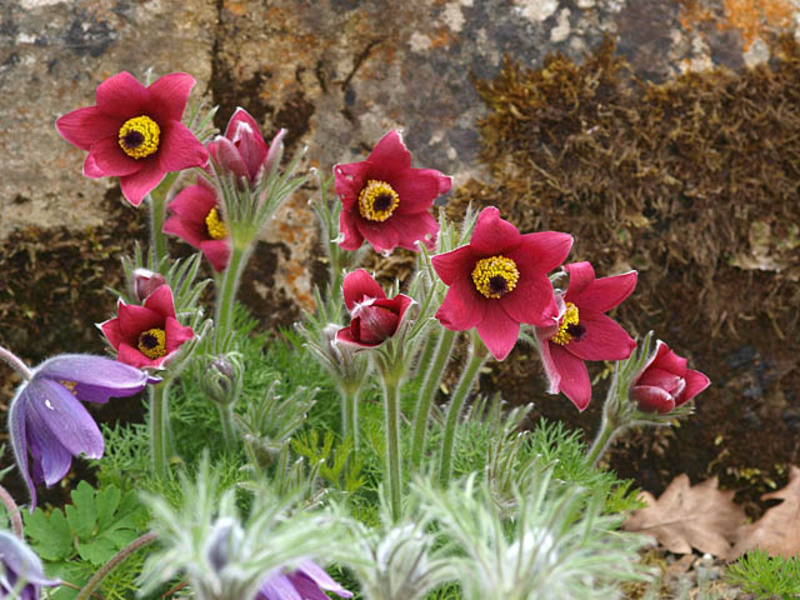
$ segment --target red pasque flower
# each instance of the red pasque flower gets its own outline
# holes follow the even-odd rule
[[[658,340],[655,350],[633,381],[629,390],[629,397],[637,402],[640,409],[645,412],[656,412],[664,414],[683,404],[707,388],[710,384],[709,378],[699,371],[687,369],[687,359],[677,356],[663,341]]]
[[[481,211],[469,244],[450,252],[432,257],[432,264],[441,280],[450,287],[436,317],[448,330],[461,331],[476,327],[481,339],[497,360],[503,360],[513,348],[519,335],[520,323],[544,325],[551,321],[557,313],[552,285],[546,274],[563,263],[572,246],[572,237],[564,233],[548,231],[522,235],[515,226],[500,218],[497,207],[488,207]]]
[[[119,176],[123,194],[132,205],[138,206],[146,195],[157,186],[166,173],[206,165],[208,153],[202,144],[181,121],[190,91],[196,80],[185,72],[168,74],[146,87],[127,72],[122,72],[104,81],[96,89],[96,105],[75,110],[59,118],[56,123],[57,130],[65,139],[80,149],[88,151],[83,170],[86,177]]]
[[[396,130],[388,133],[381,139],[365,161],[335,165],[334,170],[336,191],[343,203],[340,219],[341,248],[356,251],[366,239],[377,252],[389,252],[399,247],[416,251],[419,240],[432,250],[439,224],[429,211],[436,197],[451,191],[452,178],[432,169],[411,168],[411,154],[405,146],[400,133]]]
[[[240,107],[235,111],[226,128],[224,136],[219,136],[207,146],[212,159],[224,170],[233,173],[236,177],[245,179],[250,187],[254,187],[265,171],[268,175],[275,166],[278,156],[282,151],[283,139],[288,131],[281,128],[268,147],[254,118],[244,109]]]
[[[229,235],[215,191],[202,179],[198,179],[198,184],[188,186],[178,193],[168,205],[168,211],[173,214],[164,223],[163,229],[165,233],[176,235],[203,253],[209,261],[215,271],[220,273],[228,264],[231,252]]]
[[[125,304],[121,299],[118,304],[117,316],[101,324],[100,328],[112,346],[118,351],[117,360],[138,368],[151,367],[160,367],[167,364],[183,343],[194,337],[194,333],[191,327],[182,325],[177,321],[171,288],[167,285],[162,285],[149,295],[142,306]]]
[[[559,310],[556,322],[546,326],[538,326],[534,329],[549,385],[549,392],[555,394],[563,392],[581,412],[587,407],[591,399],[591,385],[585,361],[621,360],[629,357],[636,343],[619,324],[604,314],[624,301],[634,290],[638,274],[634,271],[618,275],[596,279],[593,267],[588,262],[570,263],[564,267],[570,277],[567,291],[556,296]]]
[[[343,284],[343,296],[348,310],[351,316],[350,326],[340,329],[337,333],[335,341],[359,347],[376,347],[394,335],[402,323],[408,309],[415,301],[402,293],[389,300],[380,286],[366,270],[359,269],[345,276]]]

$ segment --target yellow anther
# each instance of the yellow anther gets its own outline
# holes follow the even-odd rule
[[[154,328],[143,332],[139,335],[137,347],[142,354],[151,359],[161,358],[167,354],[166,347],[165,331],[162,329]]]
[[[159,146],[160,129],[157,123],[149,117],[144,115],[127,120],[119,130],[118,139],[119,144],[123,151],[129,156],[136,159],[144,158],[156,152]]]
[[[499,299],[514,289],[519,279],[520,275],[515,262],[511,259],[500,255],[482,259],[477,262],[472,272],[472,279],[477,290],[487,298]]]
[[[392,214],[399,204],[399,195],[388,183],[375,180],[369,180],[366,186],[361,190],[358,200],[359,211],[362,217],[368,220],[378,222],[382,222],[388,219]]]
[[[573,338],[573,334],[580,324],[578,307],[567,301],[565,314],[562,318],[557,334],[550,339],[555,343],[564,346],[568,344]]]
[[[225,239],[228,234],[227,227],[220,215],[218,208],[214,206],[205,218],[205,222],[208,233],[212,239],[217,240]]]
[[[63,380],[61,380],[57,381],[74,395],[76,395],[76,393],[75,389],[77,384],[75,381]]]

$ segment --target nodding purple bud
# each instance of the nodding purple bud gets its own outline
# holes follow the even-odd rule
[[[271,142],[264,164],[264,176],[268,178],[277,168],[282,158],[284,150],[284,145],[283,141],[288,132],[288,130],[281,128]]]
[[[42,587],[52,587],[58,585],[60,581],[50,579],[45,576],[41,560],[23,541],[6,532],[0,532],[0,598],[20,598],[24,600],[33,600],[41,597]]]
[[[241,364],[234,355],[221,355],[214,358],[206,367],[203,379],[204,388],[213,402],[224,405],[235,403],[241,390],[242,369]]]
[[[132,277],[131,288],[132,296],[138,303],[142,303],[155,289],[167,283],[166,279],[162,274],[143,268],[138,268],[133,271]]]
[[[222,517],[214,525],[212,531],[206,541],[205,551],[206,557],[211,566],[216,573],[220,573],[231,561],[232,557],[236,557],[244,536],[241,526],[233,519],[229,517]]]

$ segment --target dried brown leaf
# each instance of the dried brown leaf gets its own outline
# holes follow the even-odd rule
[[[752,549],[759,548],[774,556],[779,555],[788,558],[800,554],[800,468],[792,466],[789,475],[789,481],[787,486],[778,491],[763,495],[761,500],[770,500],[779,499],[784,501],[779,504],[768,509],[762,517],[753,524],[742,526],[732,554],[733,559]]]
[[[692,548],[726,559],[731,553],[732,544],[737,540],[737,533],[745,521],[744,511],[731,501],[735,492],[719,490],[716,476],[692,487],[688,475],[682,474],[675,478],[658,499],[644,491],[639,498],[649,505],[631,514],[622,527],[626,530],[651,535],[670,552],[681,554],[692,553]]]

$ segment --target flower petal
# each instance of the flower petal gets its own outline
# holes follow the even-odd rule
[[[384,291],[371,275],[364,269],[359,269],[346,275],[343,284],[343,297],[348,310],[352,312],[356,305],[370,298],[386,298]]]
[[[279,572],[275,572],[268,577],[261,586],[259,594],[263,596],[263,600],[304,600],[297,591],[287,576]]]
[[[97,106],[92,106],[74,110],[60,117],[56,122],[56,128],[59,134],[76,147],[88,151],[94,143],[103,138],[116,137],[122,124],[118,118],[107,115],[98,110]]]
[[[547,393],[552,394],[558,394],[560,389],[561,374],[558,370],[552,356],[551,349],[549,328],[538,328],[534,328],[534,333],[537,340],[537,346],[548,383],[548,388]]]
[[[357,216],[355,220],[355,225],[360,233],[372,246],[376,252],[391,252],[397,247],[400,241],[400,235],[398,230],[392,227],[387,227],[385,223],[368,221]]]
[[[36,507],[37,500],[35,487],[31,475],[29,467],[28,446],[26,426],[26,407],[28,400],[28,385],[22,384],[11,402],[8,410],[7,427],[16,463],[23,480],[27,487],[31,497],[31,511]]]
[[[237,178],[244,178],[251,182],[250,172],[248,166],[245,162],[239,151],[230,140],[219,135],[215,140],[209,143],[208,150],[210,155],[221,170],[222,173],[230,172]]]
[[[105,176],[125,176],[137,173],[142,169],[146,163],[138,161],[125,154],[119,145],[118,140],[116,136],[99,139],[91,147],[89,155],[94,162],[97,172],[101,172]]]
[[[442,304],[437,311],[435,316],[445,328],[454,331],[464,331],[477,326],[484,318],[488,308],[488,301],[484,301],[475,290],[471,290],[462,282],[456,281],[449,289]]]
[[[430,208],[437,197],[450,191],[452,184],[452,177],[446,176],[437,170],[429,169],[415,169],[411,168],[400,173],[388,182],[397,193],[400,200],[394,215],[410,215],[426,211]]]
[[[686,387],[677,402],[677,406],[686,402],[710,386],[710,380],[704,373],[691,369],[686,371],[684,378],[686,382]]]
[[[59,580],[52,580],[47,578],[44,573],[41,561],[37,555],[23,542],[10,533],[4,531],[0,533],[0,555],[5,566],[18,575],[23,574],[26,581],[29,585],[40,586],[52,586],[58,584]],[[39,596],[37,592],[34,600],[38,600]],[[24,595],[23,589],[23,600],[27,600]]]
[[[162,285],[149,295],[144,303],[144,307],[154,311],[164,318],[172,317],[176,319],[173,297],[171,288],[167,285]]]
[[[362,343],[359,339],[353,335],[350,325],[337,331],[335,339],[336,343],[342,343],[348,345],[360,347],[371,347],[370,345]]]
[[[90,458],[101,458],[104,451],[104,441],[97,424],[83,405],[63,385],[47,379],[34,379],[29,384],[29,399],[27,409],[30,423],[43,423],[67,451],[74,456],[84,453]]]
[[[556,344],[550,343],[549,348],[554,368],[560,374],[559,390],[567,396],[580,411],[585,410],[591,401],[591,384],[585,363],[562,347]]]
[[[638,385],[631,388],[630,393],[630,398],[638,404],[639,409],[645,412],[657,412],[661,414],[665,414],[676,408],[675,399],[666,391],[660,387],[645,385]]]
[[[113,348],[118,349],[120,344],[123,340],[123,336],[120,327],[119,317],[115,317],[97,325],[98,326]]]
[[[105,114],[121,118],[125,120],[145,114],[145,110],[148,98],[147,88],[128,72],[122,72],[105,80],[96,88],[96,104],[98,109]]]
[[[557,309],[552,284],[546,275],[534,272],[521,272],[515,288],[501,298],[498,302],[512,319],[524,323],[541,326],[552,324],[553,317],[557,315]]]
[[[652,360],[645,367],[653,366],[681,375],[683,375],[687,369],[687,359],[679,356],[673,352],[665,342],[658,340],[655,354]]]
[[[164,233],[174,235],[180,238],[195,248],[199,249],[202,243],[208,241],[207,228],[204,223],[201,223],[194,220],[188,220],[174,215],[167,218],[162,229]]]
[[[401,132],[394,130],[387,133],[375,146],[366,161],[369,165],[369,178],[387,182],[391,181],[396,173],[410,169],[411,165],[411,154],[403,142]]]
[[[225,270],[229,262],[232,250],[229,239],[222,239],[218,240],[213,240],[203,241],[199,244],[199,248],[211,265],[215,272],[219,273]]]
[[[203,145],[186,126],[179,121],[168,121],[161,125],[161,141],[157,153],[157,160],[160,169],[165,172],[175,172],[194,167],[204,167],[208,161],[208,152]]]
[[[489,256],[512,252],[520,246],[522,238],[517,228],[507,221],[501,219],[499,211],[496,207],[491,206],[482,210],[478,217],[475,228],[470,241],[470,246],[474,254],[482,256]]]
[[[467,279],[471,279],[471,273],[478,259],[473,255],[469,245],[467,245],[446,253],[433,256],[431,260],[433,267],[437,274],[444,283],[449,286],[458,280]]]
[[[593,361],[610,360],[620,360],[628,358],[637,344],[618,323],[609,317],[601,313],[589,310],[583,310],[579,308],[579,322],[585,329],[585,333],[580,340],[574,339],[567,344],[566,349],[580,359]]]
[[[342,238],[338,245],[343,249],[351,251],[359,250],[364,241],[364,237],[359,230],[356,224],[358,219],[353,212],[343,208],[340,214],[339,229]]]
[[[570,274],[570,282],[567,292],[567,300],[573,303],[580,308],[586,307],[598,312],[605,312],[617,306],[627,298],[633,291],[637,282],[637,272],[633,271],[613,276],[596,279],[584,285],[583,281],[578,283],[580,291],[573,290],[573,273],[576,269],[571,265],[567,265],[566,269]]]
[[[353,594],[343,588],[340,584],[333,580],[327,572],[311,560],[306,559],[299,562],[295,574],[301,574],[312,581],[318,587],[326,591],[334,593],[344,598],[352,598]]]
[[[190,326],[182,326],[174,317],[167,317],[165,323],[165,328],[166,350],[168,354],[171,354],[187,341],[194,337],[194,332]]]
[[[192,87],[196,84],[194,77],[185,73],[178,72],[168,74],[163,76],[146,88],[148,99],[148,111],[158,122],[175,121],[181,121]]]
[[[65,477],[71,468],[72,462],[72,454],[65,448],[36,411],[29,411],[27,418],[27,432],[29,437],[31,452],[33,456],[35,468],[35,477],[50,487]]]
[[[138,343],[138,338],[141,333],[150,329],[163,327],[165,317],[152,309],[143,306],[131,305],[120,302],[118,306],[118,316],[121,339],[126,342],[135,345]]]
[[[477,331],[486,346],[498,362],[504,360],[513,348],[519,336],[520,323],[508,316],[500,305],[488,305],[485,311],[483,320],[477,325]]]
[[[148,382],[148,375],[137,369],[108,358],[83,354],[67,354],[51,358],[42,363],[35,371],[38,376],[57,381],[67,381],[76,383],[74,390],[79,400],[86,402],[106,403],[110,397],[127,397],[142,391]]]
[[[335,186],[336,192],[342,201],[343,205],[343,211],[357,209],[356,204],[357,199],[366,182],[369,170],[369,164],[365,161],[342,164],[337,164],[334,168]]]
[[[121,177],[120,181],[123,194],[128,201],[134,206],[139,206],[146,195],[156,188],[165,175],[164,171],[160,168],[157,160],[150,160],[145,162],[141,170],[134,174]]]
[[[439,230],[438,222],[428,211],[411,215],[392,215],[383,225],[393,228],[397,233],[398,241],[397,246],[416,252],[421,251],[417,242],[423,243],[427,249],[432,250]]]
[[[137,368],[154,367],[159,367],[163,361],[163,357],[156,359],[151,359],[142,354],[137,348],[126,342],[122,342],[119,347],[116,360],[120,362]]]
[[[538,271],[547,274],[563,264],[572,246],[573,240],[571,235],[565,233],[550,231],[523,234],[521,247],[508,256],[524,268]]]

